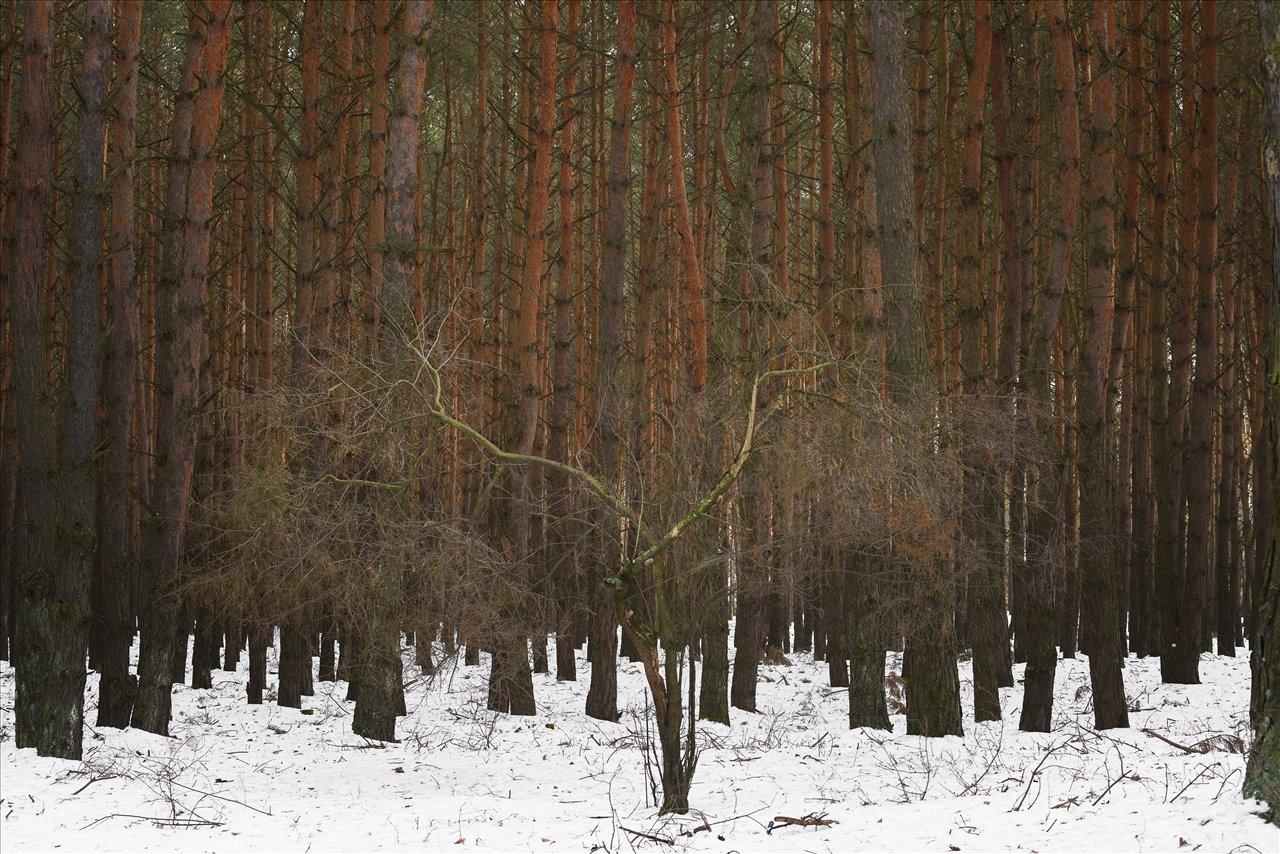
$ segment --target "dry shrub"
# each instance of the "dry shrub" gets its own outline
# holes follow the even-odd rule
[[[1005,473],[1038,466],[1047,459],[1038,434],[1010,397],[993,395],[945,399],[921,393],[904,405],[885,399],[878,385],[846,367],[835,390],[824,389],[822,397],[799,408],[772,440],[767,454],[778,488],[811,498],[811,525],[798,531],[799,574],[838,572],[847,564],[832,556],[855,555],[860,566],[880,582],[881,607],[901,615],[909,601],[903,585],[959,590],[969,574],[985,563],[1004,559],[983,549],[982,544],[1005,542]],[[973,503],[974,483],[985,483],[992,492],[990,504]]]
[[[332,353],[305,390],[280,390],[248,396],[241,405],[241,422],[258,427],[247,435],[240,464],[201,483],[202,498],[193,510],[183,594],[211,608],[217,615],[262,626],[318,618],[357,627],[390,617],[404,628],[446,622],[480,636],[492,635],[500,627],[512,631],[511,615],[529,614],[532,591],[516,560],[478,533],[465,518],[446,518],[434,487],[444,476],[443,432],[428,416],[413,358],[405,358],[397,371],[378,370],[368,359]],[[387,588],[397,591],[394,603],[385,601]]]

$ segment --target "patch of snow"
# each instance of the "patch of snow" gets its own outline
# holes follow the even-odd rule
[[[657,817],[641,746],[649,736],[643,675],[637,664],[619,663],[621,723],[602,723],[583,715],[591,665],[580,655],[577,682],[556,682],[553,675],[535,675],[536,717],[501,716],[485,709],[488,668],[448,663],[439,675],[425,679],[405,649],[408,715],[398,721],[399,744],[372,743],[353,735],[345,683],[316,683],[316,695],[303,699],[307,711],[244,703],[246,672],[215,671],[212,691],[174,686],[172,739],[138,731],[86,728],[84,762],[45,759],[13,746],[13,668],[0,666],[0,836],[5,850],[186,851],[627,851],[676,849],[694,851],[1099,851],[1132,850],[1271,852],[1280,850],[1280,831],[1257,817],[1258,804],[1240,797],[1244,757],[1231,749],[1248,741],[1248,658],[1203,657],[1201,686],[1161,685],[1158,659],[1128,659],[1125,671],[1132,729],[1094,731],[1085,658],[1058,663],[1054,732],[1036,735],[1017,731],[1022,686],[1001,690],[1003,722],[973,723],[971,663],[960,662],[966,717],[964,738],[907,737],[903,715],[893,715],[894,731],[848,730],[846,692],[827,687],[827,664],[793,653],[790,666],[761,666],[758,715],[731,709],[732,725],[700,724],[700,756],[686,817]],[[98,677],[90,674],[86,717],[93,721]],[[269,688],[274,682],[275,658],[269,658]]]

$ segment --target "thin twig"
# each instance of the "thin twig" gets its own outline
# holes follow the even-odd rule
[[[115,774],[110,774],[102,776],[94,776],[82,786],[74,792],[70,797],[74,797],[80,794],[92,784],[96,782],[117,778],[119,776]]]
[[[246,803],[242,801],[192,787],[186,785],[174,780],[173,784],[189,791],[218,799],[245,807],[264,815],[270,816],[274,815],[268,810],[263,810]]]
[[[1142,732],[1182,751],[1188,754],[1200,754],[1204,751],[1199,751],[1185,745],[1176,742],[1149,728],[1142,728]]]
[[[1026,786],[1022,795],[1011,811],[1019,811],[1021,808],[1028,794],[1032,783],[1048,758],[1061,749],[1068,745],[1070,741],[1064,741],[1048,750],[1040,760],[1031,773]]]
[[[1129,779],[1131,775],[1122,769],[1121,774],[1107,786],[1105,790],[1093,801],[1092,805],[1097,806],[1104,797],[1110,792],[1113,787],[1123,780]]]
[[[623,826],[619,825],[620,829],[626,832],[645,839],[670,846],[674,846],[675,840],[671,838],[656,835],[636,830]]]
[[[1213,765],[1203,766],[1198,774],[1194,777],[1167,802],[1171,804],[1206,773],[1217,765],[1217,762]]]

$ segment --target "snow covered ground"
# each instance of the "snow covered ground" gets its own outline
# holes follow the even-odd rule
[[[643,679],[637,665],[624,664],[619,675],[623,721],[614,725],[591,720],[582,713],[590,665],[581,660],[577,684],[535,675],[539,714],[529,719],[498,715],[485,710],[486,667],[449,666],[432,681],[407,664],[409,716],[399,721],[400,744],[378,745],[352,735],[344,683],[320,683],[303,711],[244,704],[246,674],[215,671],[213,690],[175,689],[172,739],[137,731],[86,730],[84,762],[43,759],[13,743],[14,671],[0,667],[0,847],[5,851],[312,851],[419,850],[560,851],[953,851],[1028,850],[1277,852],[1280,830],[1261,821],[1239,793],[1245,758],[1233,750],[1248,739],[1248,658],[1204,658],[1201,686],[1161,686],[1157,660],[1129,660],[1125,673],[1133,729],[1094,732],[1085,659],[1059,663],[1055,730],[1048,735],[1017,732],[1021,687],[1001,691],[1005,722],[973,724],[968,664],[960,665],[967,713],[964,738],[927,739],[906,736],[904,716],[894,715],[894,733],[847,730],[845,693],[827,688],[826,665],[797,654],[789,666],[761,666],[760,714],[734,713],[733,726],[705,725],[688,817],[658,818],[639,745],[645,738]],[[779,817],[823,819],[831,824],[777,826]],[[96,677],[90,676],[89,709],[96,701]]]

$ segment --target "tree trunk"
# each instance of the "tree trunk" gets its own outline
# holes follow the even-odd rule
[[[401,358],[407,339],[416,331],[413,311],[414,293],[412,269],[420,236],[415,227],[421,118],[425,93],[427,46],[434,9],[433,0],[410,0],[403,12],[401,37],[403,47],[393,89],[394,96],[388,125],[385,208],[384,275],[378,284],[377,311],[377,348],[380,361],[389,368]],[[400,633],[396,615],[403,588],[403,577],[396,567],[378,567],[370,581],[372,588],[366,624],[358,627],[360,658],[355,670],[356,706],[352,732],[374,740],[395,741],[395,722],[403,697]],[[380,21],[382,12],[375,6],[375,20]]]
[[[1199,682],[1199,656],[1207,618],[1213,556],[1214,443],[1213,432],[1215,397],[1219,392],[1217,290],[1215,271],[1217,262],[1219,185],[1218,180],[1217,3],[1201,4],[1201,38],[1197,60],[1200,96],[1200,109],[1196,145],[1197,185],[1194,192],[1199,204],[1196,221],[1195,296],[1196,308],[1195,365],[1188,433],[1186,572],[1184,631],[1177,643],[1187,666],[1181,677],[1194,684]]]
[[[1057,329],[1065,282],[1070,269],[1080,198],[1079,145],[1079,121],[1076,97],[1076,74],[1063,0],[1050,0],[1046,10],[1053,53],[1055,98],[1057,102],[1061,185],[1060,202],[1062,217],[1050,264],[1050,273],[1032,312],[1030,341],[1024,342],[1022,354],[1027,378],[1029,414],[1051,455],[1057,446],[1053,414],[1053,379],[1049,357]],[[1060,454],[1058,459],[1040,462],[1027,488],[1034,490],[1035,500],[1028,507],[1026,654],[1023,707],[1018,728],[1024,731],[1050,732],[1057,656],[1054,638],[1054,585],[1064,566],[1067,532],[1058,513],[1066,462]]]
[[[987,300],[981,281],[983,248],[980,234],[982,207],[982,128],[992,49],[991,3],[977,0],[974,57],[969,73],[963,153],[963,172],[956,267],[959,298],[959,319],[963,348],[962,357],[963,391],[976,404],[989,391],[982,344],[982,327]],[[999,632],[997,623],[1003,623],[1004,599],[1001,579],[1000,550],[994,534],[1000,509],[995,499],[996,472],[975,453],[965,475],[966,504],[970,509],[966,517],[964,575],[968,586],[971,642],[973,653],[975,720],[998,720],[1001,716],[997,681]]]
[[[776,200],[775,159],[769,139],[772,118],[770,85],[778,37],[776,0],[756,0],[754,11],[755,43],[755,80],[750,97],[754,99],[748,128],[747,149],[754,157],[751,191],[750,273],[752,294],[744,303],[742,358],[749,371],[768,362],[768,334],[771,324],[765,310],[779,300],[769,274],[774,270]],[[738,504],[740,522],[739,573],[734,640],[735,653],[730,694],[731,705],[746,711],[756,712],[756,690],[759,664],[763,649],[770,531],[770,498],[766,479],[756,469],[739,485]]]
[[[389,177],[387,158],[388,136],[388,94],[384,82],[389,79],[389,48],[391,37],[391,0],[373,0],[372,13],[373,38],[370,50],[372,79],[375,83],[369,90],[369,196],[368,231],[369,279],[364,286],[361,312],[364,346],[375,352],[381,333],[381,307],[378,300],[379,286],[384,280],[384,245],[386,237],[386,194]],[[477,117],[483,121],[482,111]]]
[[[1087,290],[1081,301],[1081,324],[1089,337],[1084,347],[1077,398],[1080,470],[1081,530],[1087,532],[1088,551],[1083,554],[1082,608],[1091,617],[1083,622],[1088,653],[1096,726],[1101,729],[1129,726],[1121,669],[1123,654],[1118,621],[1120,567],[1116,557],[1116,499],[1107,438],[1110,419],[1106,413],[1111,339],[1110,313],[1113,299],[1115,214],[1114,165],[1115,83],[1114,79],[1115,11],[1109,0],[1094,7],[1091,31],[1095,62],[1093,73],[1089,140],[1091,169],[1089,209],[1090,231]]]
[[[162,262],[156,285],[157,316],[155,445],[158,450],[152,485],[152,511],[147,521],[142,567],[144,597],[150,606],[143,611],[138,695],[132,715],[132,726],[166,735],[170,716],[171,661],[175,644],[176,602],[171,587],[180,566],[194,461],[194,426],[199,407],[199,369],[203,351],[201,319],[206,298],[215,159],[214,146],[220,124],[230,30],[231,0],[211,0],[202,7],[192,7],[190,17],[191,34],[183,83],[174,112],[173,150],[165,202]]]
[[[630,183],[630,137],[636,49],[636,8],[633,0],[620,0],[618,7],[618,36],[615,89],[609,144],[606,208],[601,253],[601,294],[598,331],[599,357],[596,373],[596,394],[598,414],[597,454],[603,482],[615,486],[619,483],[623,421],[623,363],[624,281],[626,254],[626,214]],[[595,719],[617,721],[617,624],[612,594],[603,581],[622,558],[616,522],[603,510],[595,523],[599,546],[597,561],[602,568],[588,577],[591,620],[589,640],[592,664],[591,677],[585,712]]]
[[[1242,548],[1245,496],[1243,471],[1244,455],[1242,450],[1243,412],[1246,393],[1237,379],[1241,374],[1240,358],[1244,312],[1244,288],[1236,277],[1238,266],[1235,256],[1225,255],[1220,272],[1223,295],[1223,329],[1220,345],[1222,403],[1219,409],[1221,444],[1220,448],[1215,549],[1215,611],[1218,654],[1234,658],[1240,629],[1240,576],[1238,563]],[[1225,233],[1233,233],[1243,225],[1238,204],[1239,168],[1237,157],[1230,157],[1225,168],[1221,209],[1228,218]],[[1234,118],[1233,155],[1242,152],[1243,110],[1237,110]]]
[[[110,270],[103,374],[107,452],[100,470],[99,550],[95,576],[96,634],[100,639],[99,670],[101,674],[97,726],[128,727],[137,681],[129,672],[130,649],[134,635],[133,592],[139,529],[137,490],[132,475],[134,461],[132,439],[135,414],[139,312],[136,275],[133,183],[135,174],[137,91],[137,72],[140,43],[142,3],[122,3],[117,12],[117,37],[116,94],[111,126],[111,180]]]
[[[872,579],[877,570],[872,560],[864,555],[855,553],[844,557],[852,565],[847,568],[847,613],[858,616],[847,620],[849,644],[849,728],[863,727],[886,730],[892,729],[886,703],[885,680],[885,654],[879,617],[882,607],[876,596],[877,588]]]
[[[1018,356],[1022,334],[1021,325],[1027,299],[1026,264],[1019,226],[1015,173],[1015,157],[1011,149],[1010,130],[1010,78],[1014,60],[1010,51],[1013,20],[1008,18],[994,34],[991,76],[991,96],[1001,231],[1003,239],[1004,293],[996,362],[997,393],[1009,395],[1014,402],[1012,415],[1016,418],[1024,416],[1018,386]],[[997,542],[995,559],[1005,558],[998,569],[996,606],[988,609],[988,619],[993,621],[996,651],[995,676],[997,687],[1013,687],[1012,657],[1009,645],[1009,626],[1004,607],[1006,599],[1012,600],[1012,580],[1025,574],[1025,560],[1021,533],[1025,502],[1021,460],[1004,473],[1004,483],[995,477],[997,512],[987,519],[998,518],[1000,494],[1008,495],[1008,546],[1003,555]],[[1031,141],[1025,132],[1017,141],[1021,146]],[[1007,577],[1010,582],[1009,588],[1002,588]]]
[[[0,386],[6,393],[0,404],[0,660],[11,661],[14,622],[17,567],[20,559],[17,547],[19,541],[18,528],[21,520],[17,505],[18,465],[15,421],[16,417],[11,384],[13,356],[10,320],[11,286],[11,241],[0,239]],[[14,59],[21,54],[21,48],[9,50],[0,64],[0,145],[7,151],[14,151],[9,142],[13,114],[12,103],[13,82],[17,76]],[[9,157],[0,158],[0,234],[14,235],[13,218],[14,199],[10,190],[10,169],[14,159]],[[19,6],[11,4],[3,10],[3,24],[11,34],[19,30]]]
[[[76,228],[74,236],[81,264],[73,279],[73,329],[92,340],[74,344],[64,432],[55,438],[46,357],[42,293],[52,186],[51,145],[52,140],[51,27],[52,4],[34,3],[24,6],[20,103],[22,119],[16,162],[19,184],[15,216],[10,328],[13,339],[13,398],[18,420],[19,487],[28,528],[17,581],[14,663],[16,667],[15,734],[18,748],[35,747],[40,755],[80,759],[94,527],[91,457],[75,455],[92,449],[97,381],[97,279],[86,294],[87,278],[101,259],[101,246],[84,242],[100,236],[100,221],[92,207],[101,175],[102,118],[108,75],[109,2],[89,5],[85,51],[82,111],[81,162],[77,165]],[[96,134],[99,148],[96,174],[87,149]]]
[[[538,66],[535,91],[536,109],[530,112],[532,135],[532,163],[527,190],[528,218],[525,227],[526,238],[522,250],[523,262],[512,354],[520,369],[515,397],[516,406],[510,409],[510,436],[519,453],[532,454],[536,448],[542,392],[543,357],[540,348],[540,313],[545,300],[543,277],[546,226],[549,219],[549,190],[553,142],[559,9],[557,0],[540,0],[538,20]],[[490,689],[491,702],[497,691],[497,706],[518,715],[534,715],[533,690],[524,637],[513,636],[496,638]],[[522,569],[532,579],[532,569],[527,563],[532,551],[533,472],[525,465],[511,469],[511,496],[502,500],[508,504],[508,530],[495,530],[494,535],[509,537]]]
[[[271,642],[271,629],[254,626],[248,630],[248,648],[249,670],[247,685],[247,703],[254,705],[262,704],[266,686],[267,666],[267,649]]]
[[[890,400],[903,408],[930,397],[931,382],[925,338],[919,256],[914,224],[911,173],[909,93],[904,74],[903,6],[889,0],[875,0],[870,5],[869,41],[871,52],[872,101],[874,105],[873,148],[875,166],[878,237],[885,289],[884,311],[887,334],[886,362]],[[908,733],[930,736],[961,735],[962,729],[953,619],[953,595],[947,579],[937,578],[938,566],[913,566],[912,615],[918,622],[906,643]],[[932,442],[932,425],[922,419],[912,440],[924,445]]]
[[[1144,25],[1151,11],[1151,3],[1131,4],[1129,9],[1127,125],[1124,198],[1124,234],[1121,243],[1120,278],[1125,284],[1124,295],[1129,299],[1132,328],[1129,364],[1134,392],[1131,413],[1131,465],[1132,505],[1129,566],[1128,633],[1129,648],[1140,656],[1150,655],[1153,647],[1152,599],[1154,524],[1152,484],[1152,360],[1156,345],[1150,329],[1152,263],[1144,260],[1138,244],[1140,217],[1148,185],[1140,183],[1147,135],[1147,118],[1151,111],[1145,88],[1146,69],[1143,63]],[[1146,208],[1155,214],[1149,201]]]
[[[548,458],[569,463],[568,436],[575,394],[573,291],[574,218],[573,211],[574,179],[574,127],[579,3],[571,2],[568,6],[559,151],[559,238],[556,257],[556,289],[554,301],[554,345],[552,371],[552,398],[548,431]],[[558,469],[547,473],[549,522],[546,567],[554,586],[554,611],[556,646],[556,673],[558,681],[576,681],[576,664],[571,627],[578,611],[577,556],[573,543],[576,527],[570,518],[571,506],[568,476]]]
[[[1167,447],[1170,407],[1168,372],[1168,339],[1167,335],[1168,295],[1171,280],[1168,253],[1169,187],[1172,173],[1171,124],[1173,94],[1171,60],[1170,3],[1156,3],[1155,69],[1154,184],[1153,188],[1151,253],[1152,262],[1150,318],[1152,407],[1150,427],[1153,449],[1153,481],[1156,515],[1154,546],[1151,612],[1149,620],[1147,652],[1161,654],[1163,671],[1164,636],[1171,628],[1168,622],[1167,605],[1174,552],[1169,545],[1177,483],[1172,467],[1180,465],[1180,458]]]
[[[1255,613],[1251,643],[1251,670],[1253,682],[1250,720],[1255,734],[1244,781],[1244,795],[1266,801],[1270,808],[1265,817],[1280,826],[1280,543],[1276,540],[1280,524],[1275,515],[1280,504],[1272,502],[1270,525],[1271,539],[1263,570],[1255,576],[1253,593]],[[1274,0],[1259,0],[1263,49],[1261,78],[1266,110],[1262,159],[1271,229],[1271,278],[1268,299],[1270,319],[1266,349],[1267,428],[1273,452],[1280,437],[1280,4]],[[1277,464],[1280,457],[1273,453],[1268,461],[1273,484],[1280,475]]]
[[[1196,121],[1195,90],[1199,63],[1184,61],[1181,116],[1185,149],[1181,165],[1177,236],[1177,283],[1180,290],[1168,305],[1178,311],[1172,320],[1171,345],[1171,367],[1161,445],[1157,453],[1168,462],[1158,466],[1158,533],[1156,566],[1166,575],[1159,587],[1161,602],[1161,676],[1164,683],[1198,684],[1199,646],[1195,580],[1188,575],[1186,556],[1187,446],[1187,408],[1193,356],[1194,312],[1197,286],[1196,275],[1197,206],[1195,200],[1198,187],[1198,147],[1192,143]],[[1192,6],[1189,0],[1182,0],[1182,55],[1189,58],[1193,52]]]

